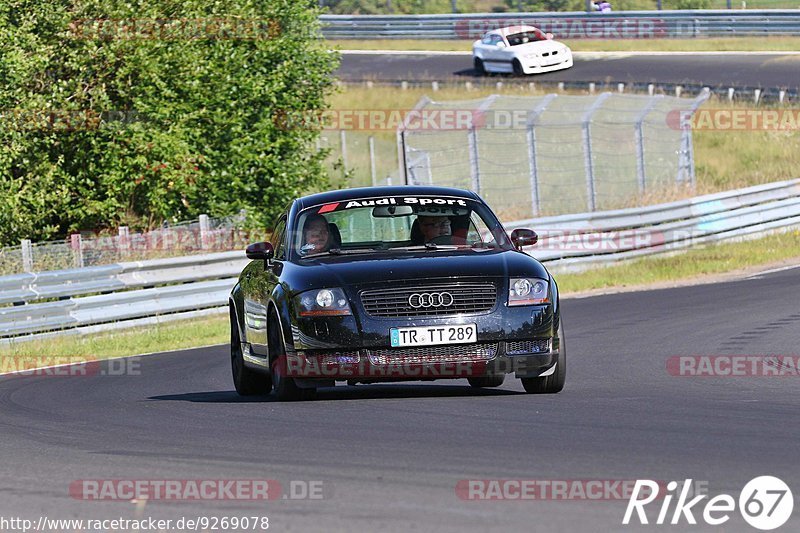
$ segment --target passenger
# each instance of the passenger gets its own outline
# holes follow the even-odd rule
[[[312,214],[307,217],[303,227],[303,244],[300,250],[303,255],[328,251],[331,245],[331,237],[327,220],[324,216],[317,214]]]

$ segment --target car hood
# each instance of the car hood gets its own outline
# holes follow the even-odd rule
[[[284,279],[292,279],[291,292],[299,292],[310,289],[336,286],[365,288],[388,283],[414,283],[436,279],[445,279],[529,277],[549,279],[549,274],[542,264],[526,254],[511,250],[460,250],[450,251],[403,253],[397,252],[377,255],[327,256],[285,264],[291,271]]]
[[[519,45],[512,47],[514,51],[522,54],[533,53],[541,53],[557,51],[560,51],[567,46],[558,41],[549,40],[545,41],[537,41]]]

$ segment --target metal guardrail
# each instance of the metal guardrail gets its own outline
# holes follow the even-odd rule
[[[247,259],[241,251],[194,256],[0,277],[0,301],[17,303],[0,308],[0,344],[48,336],[120,328],[225,311],[228,295]],[[526,250],[553,270],[577,269],[660,253],[672,252],[694,245],[728,239],[739,239],[789,227],[800,226],[800,183],[798,179],[698,197],[682,201],[631,209],[576,214],[516,221],[505,225],[508,232],[517,227],[531,227],[540,234],[540,243]],[[87,297],[82,294],[112,291]],[[53,302],[41,299],[64,298]]]
[[[610,264],[627,259],[674,251],[715,241],[751,237],[777,229],[800,225],[800,180],[789,180],[732,191],[701,196],[687,200],[639,208],[541,218],[514,222],[505,226],[509,232],[518,227],[533,227],[541,236],[538,244],[525,250],[554,270],[564,271],[585,269],[597,264]]]
[[[0,304],[25,302],[29,303],[45,299],[77,296],[85,294],[119,291],[143,287],[164,285],[222,278],[236,277],[247,262],[241,251],[235,251],[201,255],[118,263],[85,268],[26,273],[0,277]],[[0,323],[0,336],[3,330]]]
[[[704,37],[800,35],[800,10],[677,10],[673,11],[632,11],[605,13],[572,12],[420,15],[322,15],[323,33],[326,38],[335,39],[477,39],[488,30],[509,25],[529,24],[554,34],[557,39],[604,38],[693,38]]]

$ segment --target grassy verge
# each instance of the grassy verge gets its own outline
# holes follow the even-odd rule
[[[0,347],[0,370],[9,368],[9,358],[23,365],[27,362],[35,361],[37,366],[44,366],[48,364],[47,358],[53,358],[52,364],[64,363],[64,358],[70,361],[89,360],[97,360],[132,355],[188,348],[229,342],[228,314],[223,313],[218,316],[172,322],[127,330],[122,330],[91,335],[68,335],[21,343]]]
[[[690,280],[786,261],[800,262],[800,229],[789,232],[771,235],[763,238],[739,242],[717,244],[695,249],[673,256],[647,258],[616,266],[595,269],[579,273],[564,273],[555,275],[562,293],[567,294],[597,289],[621,287]]]
[[[583,39],[563,40],[575,52],[615,51],[696,51],[700,52],[717,51],[800,51],[800,37],[733,37],[731,38],[683,39]],[[474,40],[422,40],[404,39],[388,40],[329,40],[331,48],[343,50],[413,50],[448,51],[470,51]]]

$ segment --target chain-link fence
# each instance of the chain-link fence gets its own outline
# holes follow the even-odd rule
[[[0,275],[86,267],[113,263],[121,261],[133,261],[241,249],[264,235],[255,235],[242,229],[245,213],[234,216],[222,218],[211,218],[203,214],[197,220],[168,225],[147,232],[131,232],[128,227],[121,226],[116,233],[84,234],[72,234],[65,240],[34,243],[24,239],[19,246],[0,248]]]
[[[321,133],[318,142],[318,149],[330,149],[328,160],[330,175],[335,186],[339,184],[345,187],[361,187],[403,183],[402,179],[398,181],[398,171],[396,133],[391,131],[337,130],[327,129]]]
[[[434,102],[424,98],[400,129],[398,135],[408,183],[450,186],[474,190],[496,208],[504,221],[536,216],[611,209],[638,204],[644,194],[659,194],[679,184],[694,184],[694,170],[691,131],[686,125],[692,114],[707,97],[706,91],[694,99],[657,95],[652,96],[609,93],[586,96],[552,94],[532,97],[494,95],[479,100]]]

